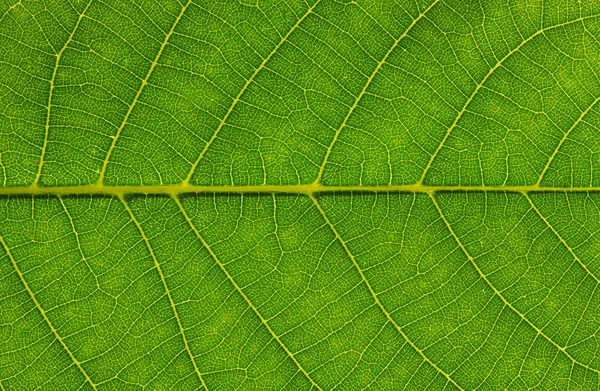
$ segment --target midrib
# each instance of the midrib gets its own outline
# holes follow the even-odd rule
[[[129,194],[139,194],[176,195],[187,193],[282,193],[309,194],[332,192],[389,192],[432,193],[444,191],[475,191],[498,192],[517,192],[521,193],[540,192],[581,192],[600,191],[600,187],[547,187],[535,185],[525,186],[433,186],[421,184],[403,185],[361,186],[329,186],[317,184],[295,185],[250,185],[218,186],[179,184],[167,185],[125,185],[115,186],[92,184],[88,185],[46,187],[40,186],[12,187],[0,187],[0,195],[111,195],[120,197]]]

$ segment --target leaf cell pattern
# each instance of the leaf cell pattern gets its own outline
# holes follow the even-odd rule
[[[600,6],[594,2],[526,0],[459,1],[455,0],[222,0],[74,0],[70,1],[0,0],[0,390],[41,390],[597,390],[600,386],[600,142]]]

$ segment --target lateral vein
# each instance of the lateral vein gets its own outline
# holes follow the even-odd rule
[[[265,66],[277,51],[302,22],[309,16],[321,0],[317,0],[286,34],[270,53],[261,63],[246,82],[238,94],[234,99],[228,110],[220,122],[215,131],[209,140],[205,145],[192,166],[186,178],[182,183],[187,185],[190,181],[198,165],[205,154],[217,137],[232,112],[242,96],[257,75]]]
[[[80,15],[73,30],[61,50],[57,53],[52,75],[50,80],[50,84],[47,108],[45,128],[45,134],[37,173],[33,183],[34,187],[38,185],[40,179],[49,137],[50,119],[54,86],[60,60],[63,54],[72,40],[85,14],[89,8],[93,0],[90,0]],[[20,0],[17,4],[21,4]]]
[[[600,371],[585,365],[574,358],[567,352],[566,348],[561,346],[549,337],[539,328],[534,324],[522,313],[512,305],[490,281],[482,271],[468,252],[460,240],[439,206],[434,194],[429,194],[442,220],[445,224],[454,240],[476,270],[480,276],[493,291],[502,301],[509,308],[532,328],[537,334],[541,336],[559,350],[575,364],[596,373],[600,375]]]
[[[104,179],[109,160],[120,136],[129,118],[152,74],[166,46],[176,27],[182,18],[185,12],[192,2],[192,0],[188,0],[186,4],[182,8],[180,12],[167,35],[166,36],[145,77],[142,81],[134,98],[125,115],[121,124],[118,129],[116,134],[113,139],[103,163],[97,184],[103,184]]]
[[[440,0],[434,0],[428,8],[418,15],[393,44],[380,61],[375,68],[349,110],[335,134],[328,148],[321,166],[315,183],[319,184],[321,182],[325,167],[334,145],[336,142],[342,130],[346,125],[349,119],[373,80],[381,68],[386,62],[389,56],[397,46],[423,16],[424,17]]]
[[[548,227],[559,240],[568,251],[590,276],[595,280],[597,284],[600,283],[600,279],[588,269],[588,268],[574,252],[573,250],[567,243],[559,233],[554,228],[545,217],[544,217],[531,198],[527,193],[523,194],[530,204],[532,208]]]
[[[81,363],[74,355],[68,347],[48,317],[45,311],[40,304],[26,281],[9,248],[1,235],[0,237],[0,241],[12,264],[12,265],[36,307],[51,330],[55,337],[59,342],[67,353],[73,362],[78,368],[92,388],[97,391],[97,386],[83,368]]]
[[[321,391],[323,391],[321,387],[315,382],[307,371],[303,367],[293,354],[281,340],[278,336],[272,329],[265,318],[261,314],[235,281],[223,264],[216,255],[208,243],[204,239],[181,204],[181,202],[177,196],[173,196],[173,198],[177,204],[183,216],[188,224],[202,244],[205,249],[206,249],[238,293],[239,293],[267,329],[271,335],[278,343],[298,368],[314,387]]]
[[[425,168],[419,181],[419,183],[423,183],[426,176],[433,162],[440,151],[445,144],[451,133],[458,123],[470,104],[481,88],[489,78],[504,62],[506,60],[521,49],[526,44],[533,39],[544,32],[588,19],[597,17],[600,15],[589,15],[591,16],[580,17],[576,19],[555,25],[546,27],[539,30],[524,40],[516,47],[510,51],[494,65],[477,85],[473,92],[466,101],[453,122],[447,130],[439,145],[431,156]]]
[[[204,389],[208,391],[208,388],[197,365],[196,361],[192,353],[186,336],[185,331],[178,313],[175,303],[173,299],[164,274],[148,238],[142,228],[141,225],[135,216],[128,203],[124,197],[120,197],[123,204],[137,228],[145,243],[149,251],[154,263],[154,265],[158,272],[176,320],[187,352],[190,358],[196,373]]]
[[[428,358],[420,348],[416,346],[414,342],[409,338],[395,321],[383,305],[375,292],[366,278],[366,276],[343,239],[329,219],[316,198],[311,193],[310,197],[319,211],[323,218],[334,234],[336,238],[341,244],[352,262],[354,266],[360,275],[362,280],[368,289],[375,302],[387,319],[396,329],[402,336],[418,353],[423,359],[441,374],[451,383],[459,389],[462,390],[464,389],[453,380],[450,375],[440,368]]]
[[[596,104],[600,101],[600,97],[598,97],[584,110],[573,124],[563,136],[559,143],[549,158],[540,175],[536,185],[539,185],[542,181],[547,171],[558,152],[572,131],[583,119]]]

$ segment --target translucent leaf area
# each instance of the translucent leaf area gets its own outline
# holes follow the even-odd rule
[[[600,143],[600,3],[596,1],[549,0],[0,0],[0,390],[115,390],[600,390]]]

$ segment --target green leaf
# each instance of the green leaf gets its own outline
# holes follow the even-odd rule
[[[600,383],[600,101],[600,7],[595,1],[557,0],[355,0],[109,0],[0,0],[0,390],[363,390],[598,390]]]

